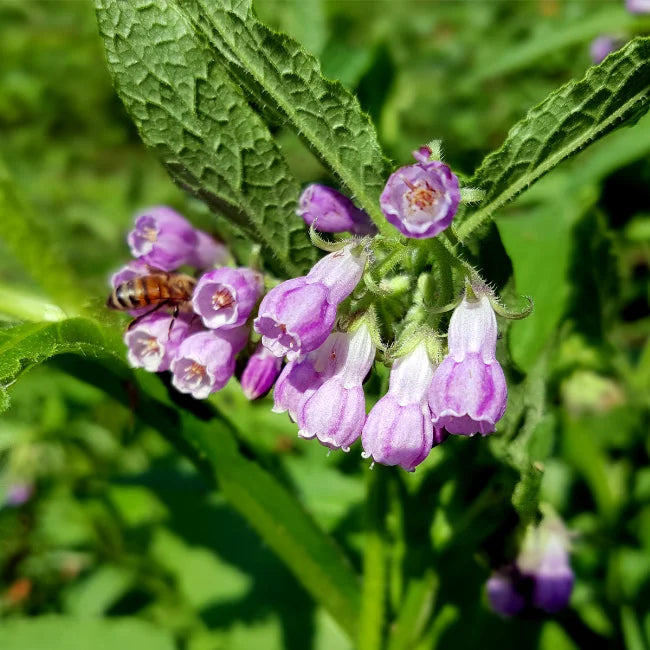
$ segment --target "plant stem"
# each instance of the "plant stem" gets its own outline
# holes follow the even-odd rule
[[[366,504],[366,531],[364,548],[362,597],[357,648],[360,650],[381,650],[383,642],[386,590],[386,551],[385,526],[386,504],[386,471],[383,467],[368,473],[368,484]]]

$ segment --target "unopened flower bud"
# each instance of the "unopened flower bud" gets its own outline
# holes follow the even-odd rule
[[[457,210],[460,199],[459,181],[447,165],[439,161],[428,161],[402,167],[391,174],[380,197],[381,208],[388,221],[407,237],[414,238],[427,238],[434,237],[450,225]],[[417,159],[423,158],[418,152],[413,152]]]
[[[324,232],[338,233],[348,231],[357,235],[375,234],[377,230],[366,212],[356,207],[349,198],[332,188],[319,184],[310,184],[302,193],[296,213],[310,226],[315,222],[314,229]]]
[[[223,267],[206,273],[199,279],[193,293],[192,302],[193,309],[202,319],[205,326],[212,329],[221,328],[229,329],[244,325],[263,291],[263,278],[261,274],[248,268],[236,268]]]
[[[241,377],[240,383],[245,396],[250,400],[254,400],[266,394],[270,389],[280,373],[282,364],[282,359],[274,355],[260,343],[255,351],[248,361]]]
[[[471,435],[478,432],[485,435],[494,431],[496,422],[504,415],[507,399],[507,388],[504,373],[495,356],[497,333],[496,319],[488,295],[483,294],[476,300],[464,298],[451,317],[448,335],[449,354],[435,371],[429,392],[429,402],[434,426],[445,429],[452,434]]]
[[[197,399],[205,399],[212,393],[222,389],[234,373],[236,355],[245,346],[249,330],[245,327],[226,330],[212,330],[196,333],[183,340],[171,364],[171,369],[173,374],[172,383],[176,389],[183,393],[188,393]]]

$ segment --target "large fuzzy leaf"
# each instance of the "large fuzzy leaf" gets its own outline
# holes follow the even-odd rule
[[[248,104],[239,87],[234,84],[214,51],[181,9],[182,4],[167,0],[123,2],[119,0],[97,0],[96,5],[100,30],[104,39],[109,67],[117,90],[146,144],[153,148],[176,182],[235,224],[252,240],[261,244],[268,264],[281,275],[298,275],[313,261],[315,254],[305,234],[304,224],[294,213],[299,192],[299,186],[264,122]]]

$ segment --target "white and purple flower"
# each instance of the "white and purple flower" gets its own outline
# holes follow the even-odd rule
[[[238,327],[244,325],[261,295],[264,288],[263,275],[246,267],[238,268],[222,267],[206,273],[199,279],[193,293],[192,304],[194,310],[201,318],[205,326],[211,329],[222,328],[226,329]]]
[[[507,388],[504,373],[495,355],[497,336],[497,323],[488,292],[476,289],[477,297],[471,299],[466,295],[451,317],[448,334],[448,354],[434,373],[428,397],[434,426],[446,429],[450,434],[471,435],[478,433],[486,435],[494,431],[496,422],[504,415],[507,401]]]
[[[434,443],[434,431],[427,399],[427,393],[433,376],[434,368],[427,352],[425,343],[421,342],[409,353],[395,361],[391,370],[388,392],[375,404],[368,416],[362,432],[363,456],[384,465],[398,465],[410,472],[427,457]]]
[[[418,163],[397,169],[389,178],[380,198],[381,208],[387,220],[404,235],[411,238],[427,238],[434,237],[450,225],[457,210],[460,200],[459,180],[447,165],[439,161],[427,160],[431,152],[427,146],[412,152]]]
[[[176,316],[160,311],[156,311],[142,316],[132,323],[123,336],[128,349],[127,358],[129,363],[132,367],[145,369],[150,372],[161,372],[168,369],[183,340],[188,336],[201,329],[200,319],[191,313],[181,313]]]
[[[262,300],[254,326],[255,330],[262,335],[262,344],[277,356],[286,356],[290,362],[324,344],[334,326],[338,304],[352,292],[362,276],[366,260],[366,253],[354,242],[320,260],[307,275],[286,281],[271,290]]]
[[[248,328],[243,327],[227,330],[210,330],[193,334],[182,341],[171,363],[172,383],[176,389],[183,393],[189,393],[196,399],[205,399],[212,393],[222,389],[234,373],[236,356],[246,344],[248,337]]]
[[[346,333],[337,341],[333,349],[335,366],[332,375],[321,384],[302,404],[298,413],[299,436],[309,439],[316,437],[320,443],[332,449],[341,449],[347,452],[360,435],[366,418],[364,393],[362,383],[374,360],[375,348],[367,325],[363,323],[352,333]]]

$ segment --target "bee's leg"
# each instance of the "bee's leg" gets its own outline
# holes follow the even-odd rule
[[[169,325],[167,338],[168,342],[171,334],[171,331],[177,317],[178,317],[179,313],[179,305],[175,305],[173,310],[172,317],[172,318]]]
[[[126,329],[128,331],[142,319],[147,316],[155,312],[164,306],[165,306],[169,303],[167,301],[163,301],[158,304],[150,310],[134,318],[128,325]]]

